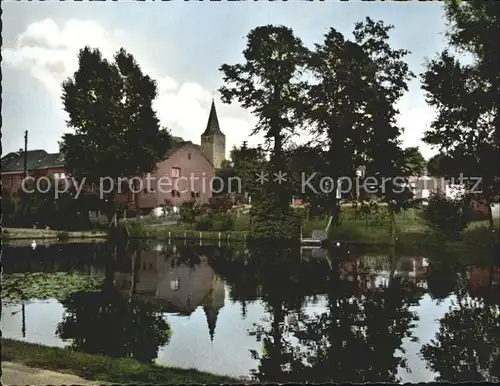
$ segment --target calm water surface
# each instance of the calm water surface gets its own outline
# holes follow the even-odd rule
[[[423,382],[436,380],[459,381],[498,380],[500,365],[500,317],[498,297],[499,269],[488,259],[471,262],[445,252],[431,256],[397,256],[389,251],[373,254],[348,251],[302,251],[296,247],[204,247],[179,245],[131,246],[121,248],[108,244],[68,244],[28,248],[3,246],[2,330],[5,337],[30,342],[116,356],[130,356],[142,361],[195,369],[239,377],[251,377],[261,381],[374,382],[378,381]]]

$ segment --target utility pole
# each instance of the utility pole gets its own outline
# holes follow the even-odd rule
[[[27,150],[28,136],[28,132],[26,129],[24,137],[24,178],[28,177],[27,176]]]

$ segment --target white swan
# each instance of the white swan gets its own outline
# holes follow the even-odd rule
[[[32,240],[31,244],[31,248],[34,250],[35,249],[37,245],[35,240]]]

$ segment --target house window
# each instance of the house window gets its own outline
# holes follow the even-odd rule
[[[195,192],[191,191],[191,198],[200,197],[200,193],[199,192]]]
[[[188,160],[191,160],[191,153],[188,153]]]
[[[170,288],[172,291],[176,291],[179,290],[180,286],[179,278],[175,278],[170,281]]]
[[[172,197],[180,197],[180,192],[176,190],[172,190],[171,193]]]
[[[180,168],[176,167],[173,167],[172,170],[172,177],[175,178],[179,178],[180,176]]]

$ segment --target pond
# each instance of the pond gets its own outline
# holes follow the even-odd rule
[[[120,357],[129,356],[142,361],[270,382],[360,382],[497,381],[500,370],[500,316],[498,296],[500,269],[489,259],[473,261],[446,251],[424,256],[398,255],[392,250],[378,252],[306,250],[287,245],[204,247],[183,244],[131,245],[124,247],[102,244],[69,244],[32,248],[3,246],[2,311],[1,325],[4,337],[28,342]]]

